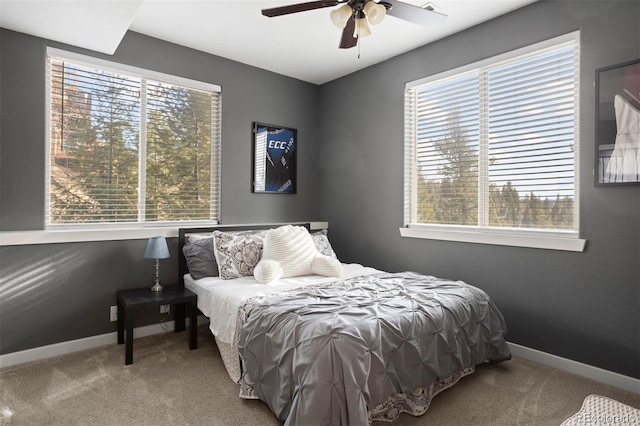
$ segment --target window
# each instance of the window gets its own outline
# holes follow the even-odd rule
[[[405,225],[416,228],[475,232],[549,235],[578,238],[578,107],[579,55],[578,34],[574,33],[521,51],[514,52],[440,75],[407,84],[405,95],[405,195]]]
[[[217,86],[120,65],[53,49],[48,49],[48,75],[49,147],[46,200],[46,222],[48,226],[78,224],[132,224],[195,221],[217,222],[219,206],[220,90]]]

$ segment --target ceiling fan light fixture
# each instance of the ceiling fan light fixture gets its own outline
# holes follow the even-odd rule
[[[370,0],[364,6],[364,11],[367,18],[370,24],[375,25],[379,24],[383,20],[386,15],[386,10],[385,6],[374,1]]]
[[[342,30],[339,48],[348,49],[359,46],[359,38],[371,35],[369,24],[374,25],[379,24],[387,14],[397,18],[423,26],[431,26],[434,21],[443,21],[448,16],[431,9],[437,8],[431,3],[426,3],[425,8],[407,3],[401,0],[317,0],[311,1],[307,0],[301,3],[262,9],[262,15],[269,17],[274,17],[319,9],[338,7],[331,11],[330,18],[335,25]]]
[[[334,25],[342,30],[345,27],[347,22],[352,15],[353,12],[351,7],[349,4],[345,4],[337,9],[332,10],[330,14],[330,18]]]

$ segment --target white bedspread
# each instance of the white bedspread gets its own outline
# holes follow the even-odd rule
[[[312,275],[282,279],[276,282],[268,284],[260,284],[252,276],[226,280],[216,277],[205,277],[196,281],[188,273],[184,277],[185,287],[196,293],[198,297],[197,305],[200,311],[209,318],[211,331],[218,341],[228,344],[236,344],[236,328],[239,309],[245,301],[254,296],[259,296],[306,286],[336,281],[336,277],[328,277]],[[382,271],[357,264],[343,264],[343,279],[352,278],[358,276],[374,274]]]

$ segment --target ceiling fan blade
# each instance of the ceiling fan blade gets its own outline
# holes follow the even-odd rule
[[[423,26],[430,26],[443,23],[446,19],[447,15],[438,12],[402,2],[397,0],[384,0],[382,1],[391,5],[391,9],[387,11],[387,14],[403,20]]]
[[[337,0],[324,0],[322,1],[315,1],[296,4],[266,9],[262,9],[262,15],[269,17],[274,17],[289,14],[312,10],[321,8],[330,7],[338,5],[341,2]]]
[[[342,36],[339,48],[344,49],[352,48],[356,46],[358,41],[357,37],[354,37],[355,25],[355,17],[352,15],[348,20],[343,30]]]

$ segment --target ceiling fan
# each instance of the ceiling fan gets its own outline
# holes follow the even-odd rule
[[[269,17],[274,17],[317,9],[342,5],[331,12],[330,16],[333,23],[338,27],[343,29],[342,35],[339,47],[343,49],[351,48],[357,45],[359,37],[365,37],[371,34],[369,24],[375,25],[381,22],[387,14],[403,20],[423,26],[429,26],[443,22],[447,16],[434,10],[434,8],[428,6],[420,7],[394,0],[381,0],[377,2],[373,0],[321,0],[265,9],[262,9],[262,15]]]

